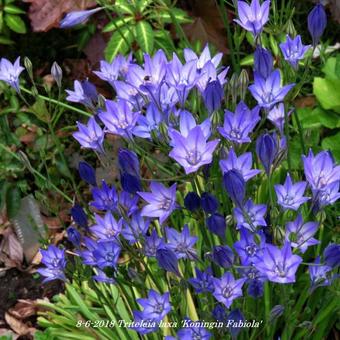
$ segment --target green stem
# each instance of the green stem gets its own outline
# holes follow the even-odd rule
[[[269,327],[270,309],[270,291],[269,282],[265,282],[264,285],[264,297],[265,311],[266,329],[266,334],[268,335],[270,331]]]

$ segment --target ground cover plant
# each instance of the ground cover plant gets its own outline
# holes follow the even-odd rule
[[[106,83],[104,91],[88,79],[77,79],[66,85],[66,102],[61,99],[66,80],[62,68],[55,62],[51,69],[52,86],[46,86],[44,95],[34,79],[32,62],[27,58],[0,59],[0,72],[4,96],[20,112],[17,102],[23,102],[48,135],[46,143],[51,143],[48,155],[40,154],[45,163],[41,168],[32,166],[30,156],[23,152],[15,153],[4,144],[0,145],[5,154],[27,169],[35,181],[41,183],[38,198],[49,200],[48,193],[53,190],[62,200],[49,204],[56,213],[67,204],[72,205],[65,239],[52,242],[41,233],[41,264],[37,272],[43,285],[60,281],[59,293],[49,299],[40,299],[33,305],[39,310],[37,339],[269,339],[317,339],[336,338],[339,330],[339,266],[340,262],[339,225],[340,172],[339,157],[339,56],[330,53],[322,43],[327,25],[327,12],[321,3],[311,5],[302,35],[295,29],[295,4],[253,0],[220,3],[221,19],[225,25],[230,56],[226,65],[222,54],[208,45],[192,44],[181,26],[187,20],[181,9],[160,16],[172,23],[178,40],[162,46],[157,45],[158,33],[151,34],[150,25],[157,25],[147,2],[115,3],[122,13],[106,26],[105,31],[114,31],[105,50],[106,60],[102,60],[92,74]],[[71,149],[75,153],[77,142],[80,148],[76,173],[70,169],[69,156],[55,131],[65,112],[72,112]],[[61,22],[61,27],[72,28],[102,11],[113,10],[108,3],[100,2],[98,7],[69,13]],[[17,186],[3,184],[8,216],[16,216],[21,207],[15,204]],[[302,101],[309,103],[304,95],[314,92],[313,105],[298,105]],[[49,164],[56,165],[55,179],[50,179]],[[234,8],[234,19],[227,14],[226,8]],[[24,180],[20,186],[29,192]],[[15,168],[10,174],[23,171]]]

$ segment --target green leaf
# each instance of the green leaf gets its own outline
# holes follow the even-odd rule
[[[333,154],[333,155],[337,161],[338,162],[340,162],[340,132],[338,132],[338,133],[332,136],[325,138],[322,142],[322,148],[324,149],[331,150]]]
[[[9,4],[4,6],[4,12],[11,14],[25,14],[25,11],[24,11],[16,6]]]
[[[26,32],[26,27],[24,22],[19,16],[11,14],[5,14],[4,19],[8,27],[13,31],[20,34],[25,34]]]
[[[170,35],[168,31],[156,31],[155,33],[155,37],[154,44],[156,49],[162,49],[166,53],[168,57],[171,57],[172,53],[175,49],[175,47],[172,40]]]
[[[16,186],[12,186],[7,190],[6,195],[6,205],[8,217],[11,219],[15,217],[20,207],[21,196],[20,191]]]
[[[335,113],[331,111],[326,111],[319,107],[313,108],[315,109],[309,108],[301,108],[297,110],[297,113],[301,122],[302,127],[308,129],[312,129],[319,128],[323,126],[330,129],[340,127],[340,123],[339,116]]]
[[[154,45],[154,36],[153,31],[151,26],[148,22],[144,21],[141,21],[137,23],[136,28],[136,40],[143,52],[150,53],[152,53]]]
[[[322,70],[325,74],[327,79],[340,79],[340,54],[338,54],[337,57],[334,57],[328,58]]]
[[[11,40],[5,37],[1,36],[0,37],[0,44],[9,45],[13,44],[15,43]]]
[[[155,14],[150,15],[149,18],[156,20],[159,20],[166,24],[168,23],[172,23],[172,18],[169,12],[170,11],[180,25],[181,24],[192,23],[193,21],[184,10],[177,8],[171,8],[173,9],[169,9],[169,11],[164,11],[158,12]]]
[[[325,79],[316,77],[314,78],[313,89],[314,93],[321,105],[325,109],[330,109],[340,113],[340,95],[339,97],[340,89],[340,79]]]
[[[132,4],[130,4],[125,0],[116,0],[114,5],[116,10],[116,12],[121,13],[133,15],[135,14],[135,9]]]
[[[104,52],[105,58],[108,62],[111,62],[118,53],[122,54],[126,54],[129,50],[134,39],[133,32],[133,27],[131,27],[123,26],[123,27],[113,33],[106,47]]]
[[[103,28],[102,32],[106,33],[107,32],[113,31],[127,24],[133,20],[133,17],[119,17],[113,19]]]

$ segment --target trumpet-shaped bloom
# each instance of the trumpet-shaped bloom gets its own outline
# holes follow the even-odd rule
[[[233,148],[232,147],[229,151],[227,159],[223,160],[220,160],[219,164],[221,169],[223,173],[225,173],[231,170],[237,170],[242,176],[245,182],[246,181],[247,181],[262,171],[255,169],[251,169],[252,165],[252,154],[249,152],[243,154],[238,157],[237,156]]]
[[[282,137],[283,134],[284,135],[285,114],[285,112],[284,104],[279,102],[279,104],[273,107],[269,112],[267,117],[275,126],[279,131]],[[292,112],[293,111],[289,111],[286,116],[290,116],[290,115]]]
[[[177,207],[176,200],[176,184],[173,184],[170,188],[166,188],[163,184],[156,182],[151,182],[150,186],[151,192],[138,192],[139,196],[140,196],[148,203],[142,210],[141,215],[149,217],[158,217],[161,224],[165,221],[176,208]]]
[[[327,151],[322,151],[315,156],[310,149],[308,156],[302,156],[304,166],[304,170],[306,178],[313,190],[318,190],[323,189],[330,184],[340,180],[340,165],[336,166],[333,159],[332,155]]]
[[[261,261],[256,263],[256,268],[262,273],[267,276],[268,280],[279,283],[290,283],[295,282],[295,275],[298,268],[303,259],[300,256],[292,254],[291,245],[289,242],[286,242],[282,249],[270,244],[266,245]]]
[[[318,207],[324,207],[331,204],[335,203],[340,197],[339,186],[340,188],[340,181],[338,181],[330,184],[318,191],[313,191],[313,194],[314,198],[317,202]]]
[[[145,255],[149,257],[156,257],[157,250],[162,247],[164,247],[164,239],[158,236],[158,234],[156,230],[154,228],[150,236],[146,236],[145,238],[144,249]]]
[[[101,128],[97,123],[94,117],[91,117],[88,121],[87,126],[77,121],[77,126],[79,131],[73,133],[73,137],[80,143],[82,147],[92,149],[101,153],[105,152],[103,148],[104,136],[105,136],[104,132]]]
[[[329,273],[332,269],[330,266],[320,264],[320,257],[316,257],[314,264],[310,265],[309,266],[309,271],[311,282],[311,290],[313,290],[321,286],[328,286],[330,285],[332,280],[331,279]]]
[[[246,143],[251,141],[249,135],[253,130],[256,125],[260,120],[259,112],[260,108],[258,106],[251,110],[247,106],[242,100],[237,106],[235,113],[225,110],[224,123],[223,127],[218,128],[219,133],[224,137],[229,140],[235,142],[239,144]]]
[[[191,130],[190,130],[187,137],[182,136],[181,134],[176,131],[172,131],[172,138],[173,148],[169,155],[172,158],[176,160],[179,164],[183,166],[186,173],[187,174],[198,171],[197,170],[203,165],[212,163],[213,153],[217,146],[220,140],[215,140],[207,142],[202,130],[200,126],[197,126]]]
[[[185,225],[182,232],[178,232],[178,231],[172,228],[166,228],[167,242],[166,247],[172,250],[176,255],[178,259],[185,258],[189,258],[187,259],[193,260],[197,259],[197,255],[194,246],[197,241],[198,237],[189,235],[190,233],[188,225]]]
[[[264,217],[266,213],[266,205],[262,204],[254,204],[250,198],[244,205],[244,207],[238,207],[234,209],[234,215],[236,219],[237,223],[237,228],[245,228],[253,232],[256,231],[257,226],[265,226],[267,225]]]
[[[304,59],[305,53],[309,50],[310,46],[311,45],[303,45],[302,43],[301,36],[299,35],[292,39],[288,34],[286,37],[286,42],[280,44],[280,48],[283,54],[285,60],[291,64],[295,69],[297,69],[299,60],[300,60]]]
[[[289,174],[288,174],[285,181],[284,185],[274,185],[276,193],[278,200],[278,204],[282,206],[285,210],[286,209],[298,210],[300,206],[304,203],[310,199],[303,196],[306,188],[307,184],[306,182],[298,182],[294,184],[293,183]]]
[[[253,0],[249,6],[245,1],[238,1],[238,15],[239,19],[234,19],[238,24],[246,30],[252,33],[255,38],[262,32],[264,26],[267,22],[269,17],[269,13],[270,1],[268,0],[264,1],[261,6],[258,0]]]
[[[123,225],[124,227],[122,231],[122,236],[123,234],[124,238],[128,240],[130,244],[134,244],[134,243],[138,242],[141,236],[145,236],[147,232],[149,227],[150,221],[149,219],[146,219],[141,216],[140,212],[133,213],[130,220],[124,220]]]
[[[192,278],[187,281],[195,288],[196,293],[202,293],[211,292],[211,294],[214,290],[213,278],[211,268],[209,268],[205,271],[200,271],[199,269],[195,268],[196,278]]]
[[[116,242],[110,241],[104,241],[102,242],[98,242],[95,249],[93,250],[93,254],[95,261],[96,265],[101,269],[103,269],[106,267],[116,268],[118,260],[120,255],[121,249],[117,244]]]
[[[226,272],[220,279],[215,278],[213,279],[214,285],[214,291],[213,295],[218,301],[222,303],[228,308],[230,307],[235,299],[243,295],[242,292],[242,287],[246,280],[245,278],[235,280],[233,276],[230,272]]]
[[[199,57],[192,49],[186,48],[184,50],[184,57],[186,62],[188,62],[194,60],[197,62],[197,69],[199,70],[203,68],[206,64],[208,62],[212,62],[212,63],[216,69],[219,65],[223,56],[223,54],[218,52],[215,56],[211,57],[211,56],[208,44],[207,43]]]
[[[24,69],[24,67],[20,66],[20,57],[19,56],[13,64],[8,60],[5,58],[1,58],[0,61],[0,80],[1,80],[5,82],[15,89],[18,93],[20,92],[19,81],[19,77],[22,72]]]
[[[90,10],[86,10],[74,11],[67,13],[67,14],[60,22],[60,28],[70,28],[86,21],[89,17],[95,13],[96,13],[103,9],[102,7],[98,7]]]
[[[286,232],[285,236],[287,241],[290,241],[293,248],[298,248],[303,254],[309,246],[315,245],[319,243],[319,241],[312,237],[317,232],[318,226],[318,222],[310,222],[304,223],[301,213],[300,215],[299,213],[295,221],[287,223],[286,228]]]
[[[93,188],[92,191],[93,201],[89,204],[99,210],[106,210],[115,211],[117,208],[118,201],[118,197],[117,192],[114,186],[110,187],[108,186],[104,180],[102,182],[102,188]]]
[[[66,100],[73,102],[80,103],[92,109],[94,109],[95,105],[97,101],[97,92],[95,86],[90,82],[86,80],[85,80],[81,82],[75,79],[74,84],[74,91],[70,90],[66,90],[67,94]]]
[[[140,113],[132,110],[130,105],[129,105],[128,101],[122,99],[117,102],[110,100],[106,100],[106,111],[101,111],[99,114],[100,119],[102,120],[106,127],[108,131],[114,134],[119,135],[123,137],[129,138],[132,136],[132,132],[135,126],[140,115]]]
[[[120,220],[117,222],[116,220],[110,211],[106,213],[104,217],[102,217],[99,215],[95,215],[96,224],[90,228],[91,232],[97,237],[101,240],[112,240],[110,241],[116,240],[118,235],[121,233],[122,227],[122,221]]]
[[[114,86],[114,81],[117,80],[121,73],[121,70],[126,61],[124,56],[120,55],[117,55],[111,63],[109,63],[105,61],[100,61],[100,71],[94,71],[95,74],[101,79],[110,83],[111,86]]]
[[[148,298],[140,298],[136,300],[143,308],[143,316],[149,319],[153,319],[159,321],[163,320],[163,319],[170,311],[172,307],[169,301],[170,294],[167,292],[162,295],[158,293],[151,288],[148,295]]]
[[[249,89],[254,98],[257,100],[259,106],[266,109],[270,109],[276,104],[283,101],[287,94],[295,84],[291,84],[281,87],[281,78],[279,70],[274,70],[266,79],[260,74],[256,72],[254,74],[254,84],[249,86]]]

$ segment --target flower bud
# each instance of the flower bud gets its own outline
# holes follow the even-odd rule
[[[213,251],[212,258],[215,263],[224,268],[228,268],[232,266],[234,261],[234,254],[231,248],[227,246],[214,246]]]
[[[159,248],[156,252],[156,258],[160,267],[167,271],[174,273],[179,276],[181,276],[178,269],[178,260],[174,252],[171,250],[167,248]]]
[[[221,215],[221,214],[215,213],[217,214],[213,214],[206,219],[206,223],[209,230],[213,233],[217,235],[223,239],[225,238],[226,226],[226,222],[224,216]]]
[[[25,57],[24,60],[24,65],[31,80],[33,81],[33,68],[32,63],[28,57]]]
[[[269,319],[269,320],[271,323],[277,320],[284,312],[284,306],[280,305],[275,305],[270,312]]]
[[[271,167],[273,163],[276,156],[278,150],[277,141],[275,137],[275,136],[266,133],[258,137],[258,138],[256,142],[256,152],[268,176],[270,173]]]
[[[257,47],[254,54],[254,71],[258,73],[264,78],[266,79],[272,72],[273,68],[273,58],[270,52],[267,50],[259,46],[257,46]]]
[[[211,213],[211,214],[215,213],[218,208],[219,203],[218,202],[216,198],[212,195],[206,192],[204,192],[201,196],[201,205],[203,210],[207,213]]]
[[[224,186],[228,194],[237,207],[242,207],[244,201],[245,195],[245,182],[242,175],[241,174],[238,170],[232,169],[224,174],[223,176],[223,180]]]
[[[75,247],[79,247],[81,242],[81,236],[79,232],[73,227],[69,227],[67,230],[67,235],[68,239],[74,246]]]
[[[61,67],[59,66],[57,62],[53,62],[51,69],[51,73],[59,88],[61,87],[61,83],[63,74]]]
[[[87,228],[88,226],[88,222],[87,217],[85,212],[81,206],[77,204],[75,204],[71,209],[71,214],[73,219],[75,223],[84,228]]]
[[[140,179],[135,176],[128,173],[123,173],[121,176],[121,183],[123,190],[131,194],[135,194],[137,191],[141,191],[142,189],[140,181]]]
[[[238,338],[238,334],[242,331],[244,327],[238,326],[240,327],[235,327],[234,324],[238,324],[240,321],[244,321],[244,317],[240,310],[238,309],[231,311],[226,321],[228,325],[230,320],[231,321],[232,321],[231,325],[229,328],[229,330],[232,336],[232,339],[236,339]]]
[[[189,192],[184,199],[184,204],[185,208],[192,212],[199,209],[201,205],[201,200],[199,196],[194,192]]]
[[[229,82],[228,83],[229,92],[231,96],[233,105],[236,105],[239,91],[239,86],[238,75],[235,73],[234,73],[231,78]]]
[[[246,94],[248,90],[249,81],[249,77],[247,72],[244,68],[241,72],[238,80],[240,92],[240,96],[241,100],[245,100]]]
[[[91,185],[96,187],[97,185],[96,180],[96,176],[94,168],[89,164],[87,162],[81,161],[80,163],[79,161],[78,169],[80,177],[86,182]]]
[[[340,266],[340,244],[330,244],[325,248],[324,253],[324,259],[327,265],[333,268]]]
[[[203,94],[203,99],[206,107],[210,115],[221,107],[221,103],[223,98],[223,89],[219,80],[213,80],[215,81],[210,81],[206,87]]]
[[[118,156],[118,161],[120,169],[121,172],[130,174],[138,178],[140,177],[139,173],[140,171],[140,167],[138,158],[135,152],[131,151],[127,149],[119,149]]]
[[[308,17],[308,29],[311,35],[313,41],[313,45],[316,46],[318,43],[326,27],[327,23],[327,16],[323,5],[319,3],[312,10],[309,14]]]

